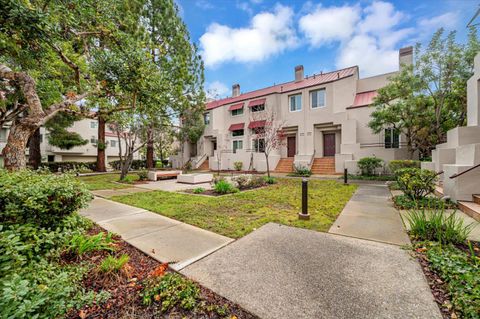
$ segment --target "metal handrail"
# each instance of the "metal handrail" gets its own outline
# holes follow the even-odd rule
[[[462,172],[455,174],[449,177],[451,178],[449,179],[453,179],[458,177],[462,175],[479,167],[480,167],[480,164],[476,164],[478,165],[473,166]]]
[[[195,161],[195,165],[196,167],[194,168],[198,168],[200,166],[197,164],[201,163],[204,157],[207,157],[207,155],[205,152],[199,159]]]

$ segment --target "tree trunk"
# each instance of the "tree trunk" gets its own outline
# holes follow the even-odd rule
[[[147,132],[147,138],[146,157],[146,165],[147,169],[153,169],[154,167],[154,147],[153,132],[152,128],[149,128]]]
[[[121,166],[121,171],[120,180],[124,180],[127,175],[130,168],[131,164],[133,160],[133,152],[129,152]]]
[[[105,160],[106,155],[105,148],[106,150],[105,135],[105,126],[106,122],[104,118],[100,115],[98,118],[98,132],[97,153],[97,158],[96,171],[99,172],[106,172],[106,164]]]
[[[40,128],[37,128],[33,134],[30,138],[29,143],[29,166],[36,170],[38,169],[41,163],[41,152],[40,148],[41,140]]]
[[[162,137],[160,133],[159,138],[159,152],[160,160],[162,164],[162,168],[163,167],[163,163],[164,159],[163,154],[163,146]]]
[[[267,153],[263,153],[265,154],[266,161],[267,171],[267,175],[269,179],[270,177],[270,173],[269,166],[268,155]]]
[[[26,159],[25,152],[29,138],[38,128],[39,126],[32,124],[28,124],[28,122],[22,120],[20,122],[14,121],[11,126],[7,141],[7,143],[2,152],[4,159],[4,166],[7,170],[11,171],[18,170],[26,168]]]

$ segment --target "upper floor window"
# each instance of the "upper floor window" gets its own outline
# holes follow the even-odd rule
[[[90,143],[93,144],[97,144],[98,143],[98,139],[94,136],[93,135],[90,139]]]
[[[111,140],[110,142],[110,146],[113,147],[117,147],[117,141],[115,140]]]
[[[210,114],[211,113],[208,112],[204,113],[204,121],[205,125],[209,125],[210,123]]]
[[[325,105],[325,89],[322,89],[313,91],[310,92],[311,102],[311,107],[313,108],[317,108],[324,107]]]
[[[301,111],[302,107],[302,96],[301,94],[297,94],[289,97],[290,103],[290,111],[293,112],[297,111]]]
[[[244,114],[243,113],[243,108],[239,108],[241,109],[236,109],[231,111],[232,116],[236,116]]]
[[[90,123],[90,127],[93,129],[98,128],[98,122],[96,121],[91,121]]]
[[[232,131],[232,135],[233,137],[244,136],[244,129],[240,129],[242,130],[236,130]]]
[[[385,129],[385,137],[384,135],[385,141],[385,148],[399,148],[399,133],[398,129],[392,128],[389,128]]]
[[[251,109],[252,112],[257,112],[264,111],[265,109],[265,104],[261,104],[261,105],[252,106]]]

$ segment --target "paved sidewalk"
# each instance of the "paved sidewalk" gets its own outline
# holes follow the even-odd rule
[[[269,223],[246,236],[183,269],[182,273],[264,319],[275,318],[320,318],[324,319],[377,318],[427,318],[431,319],[442,318],[419,265],[406,251],[397,246]]]
[[[359,184],[357,190],[343,210],[328,232],[352,237],[371,240],[398,245],[408,245],[410,242],[399,213],[393,206],[389,189],[386,185]]]
[[[217,250],[233,241],[233,239],[210,232],[142,209],[100,198],[95,198],[87,209],[83,209],[80,213],[92,220],[107,230],[121,235],[124,240],[159,261],[172,263],[171,268],[178,270],[195,261]]]

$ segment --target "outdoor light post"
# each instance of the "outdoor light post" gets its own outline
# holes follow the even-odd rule
[[[347,185],[348,185],[348,170],[346,167],[344,170],[344,184]]]
[[[310,218],[310,216],[308,212],[308,180],[305,178],[303,178],[302,181],[302,210],[300,214],[299,212],[299,219],[302,220],[309,220]]]

